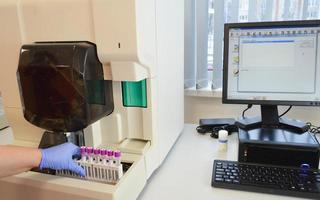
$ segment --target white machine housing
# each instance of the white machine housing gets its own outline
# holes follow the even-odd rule
[[[136,199],[154,170],[161,164],[182,131],[184,122],[183,80],[184,32],[184,0],[36,0],[1,0],[0,5],[0,65],[1,69],[0,78],[0,90],[2,94],[6,116],[13,131],[15,145],[37,147],[44,130],[35,127],[24,119],[16,76],[20,49],[23,44],[47,41],[89,41],[96,44],[99,60],[103,65],[105,79],[113,80],[113,91],[115,106],[114,113],[100,120],[85,130],[85,137],[86,145],[90,146],[117,149],[123,151],[123,161],[133,163],[131,167],[116,185],[112,185],[42,174],[34,172],[28,172],[2,179],[0,183],[0,189],[1,197],[5,199],[39,199],[43,200],[60,199],[102,199],[123,200]],[[124,107],[122,103],[121,81],[138,81],[147,79],[147,108]]]

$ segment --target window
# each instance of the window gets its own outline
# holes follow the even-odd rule
[[[320,0],[223,0],[186,0],[185,47],[185,88],[203,89],[201,88],[219,89],[222,85],[222,68],[224,23],[245,22],[274,21],[297,20],[308,20],[320,18]]]

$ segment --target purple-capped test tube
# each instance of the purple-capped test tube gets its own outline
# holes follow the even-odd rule
[[[114,157],[115,163],[113,163],[117,166],[121,165],[121,151],[114,151]]]
[[[101,150],[98,148],[96,148],[93,150],[94,154],[94,159],[96,163],[99,163],[100,161],[100,156]]]
[[[82,161],[86,161],[87,159],[87,150],[85,146],[81,146],[80,149],[81,159]]]
[[[114,152],[113,151],[109,149],[108,151],[107,149],[107,162],[110,166],[112,164]]]
[[[94,151],[94,155],[99,155],[101,151],[99,148],[94,148],[93,153]]]
[[[88,156],[89,155],[93,154],[93,147],[86,147],[87,151]]]
[[[107,150],[105,149],[101,149],[100,152],[101,156],[106,156],[107,154]]]
[[[87,149],[87,154],[89,162],[92,163],[93,161],[93,157],[94,159],[93,154],[93,147],[89,147],[85,148]]]
[[[106,163],[107,155],[107,150],[105,149],[101,149],[100,152],[102,163],[102,164],[106,165],[107,161]]]

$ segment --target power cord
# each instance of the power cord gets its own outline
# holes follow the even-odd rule
[[[242,118],[245,118],[245,112],[251,108],[252,108],[252,104],[248,104],[246,109],[242,112]],[[285,112],[280,115],[279,114],[279,118],[280,118],[286,114],[291,110],[292,106],[289,106],[289,107]]]
[[[279,118],[280,118],[286,114],[291,110],[292,106],[293,105],[289,106],[289,107],[285,112],[280,115],[279,114]]]
[[[6,126],[2,128],[1,127],[0,131],[4,130],[10,127],[8,126]]]
[[[306,125],[308,126],[309,130],[307,130],[311,133],[316,134],[320,134],[320,127],[318,126],[313,125],[311,122],[307,122]]]
[[[230,125],[224,125],[220,126],[208,127],[198,126],[196,129],[198,133],[203,135],[207,133],[210,133],[210,136],[213,138],[218,138],[218,132],[221,130],[227,130],[229,135],[230,135],[234,132],[238,132],[238,127],[236,125],[232,124]]]
[[[252,104],[248,104],[246,109],[242,112],[242,118],[245,118],[245,112],[251,108],[252,108]]]
[[[318,143],[320,146],[320,144],[316,136],[316,134],[320,134],[320,127],[318,126],[313,125],[311,122],[307,122],[306,124],[308,127],[308,131],[313,134],[313,135],[315,139]]]

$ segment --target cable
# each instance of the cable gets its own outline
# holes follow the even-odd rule
[[[320,127],[318,126],[313,125],[311,122],[307,122],[306,125],[307,125],[309,130],[307,130],[311,133],[313,133],[314,138],[318,143],[320,145],[319,141],[316,136],[316,134],[320,134]]]
[[[289,107],[285,112],[280,115],[279,114],[279,118],[281,118],[283,116],[291,110],[292,106],[289,106]]]
[[[245,112],[251,108],[252,106],[252,104],[248,104],[246,109],[242,112],[242,118],[245,118]]]
[[[10,127],[8,126],[6,126],[2,128],[1,127],[0,131],[4,130]]]
[[[316,134],[320,134],[320,127],[314,125],[310,122],[307,122],[306,125],[308,126],[309,130],[307,130],[311,133]]]

